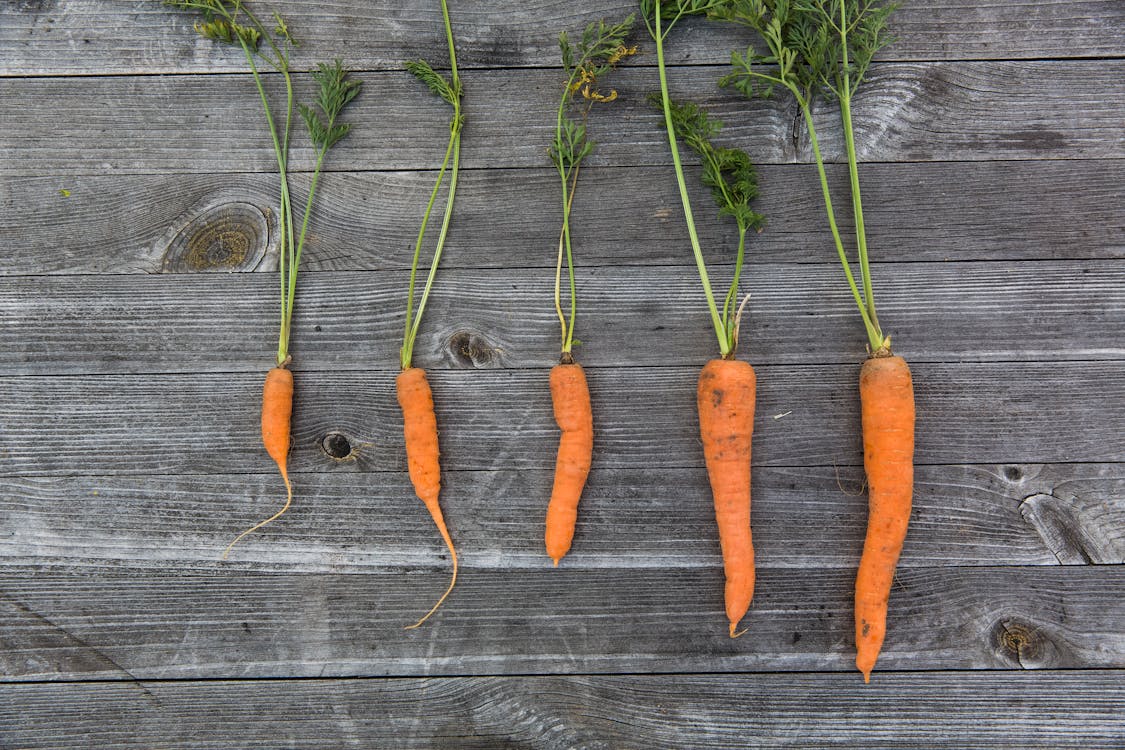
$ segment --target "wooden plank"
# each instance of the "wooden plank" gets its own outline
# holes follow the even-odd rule
[[[260,375],[179,375],[97,376],[0,378],[0,476],[241,472],[270,473],[274,468],[260,447]],[[1020,364],[923,364],[913,367],[918,408],[916,464],[1104,462],[1125,462],[1125,362],[1048,362]],[[553,468],[557,441],[544,370],[433,371],[430,375],[442,437],[442,459],[445,470]],[[290,467],[293,472],[404,470],[400,414],[393,393],[394,370],[345,373],[298,373]],[[695,404],[697,367],[589,368],[597,434],[593,465],[599,468],[701,467]],[[761,465],[788,466],[856,465],[859,459],[857,363],[848,366],[760,366],[754,460]],[[340,432],[354,445],[366,446],[354,462],[339,466],[325,455],[319,444],[329,432]],[[1066,396],[1067,419],[1042,406],[1057,401],[1061,393]]]
[[[919,63],[885,64],[875,69],[853,106],[860,160],[873,162],[1123,158],[1125,147],[1125,59],[1108,61]],[[0,79],[0,99],[22,101],[19,108],[6,108],[0,121],[0,169],[8,175],[172,173],[273,170],[274,156],[254,103],[257,95],[250,76],[178,76]],[[349,121],[361,124],[334,150],[327,170],[415,169],[437,167],[448,135],[448,107],[405,72],[361,73],[367,91],[349,109]],[[467,168],[542,167],[553,121],[559,85],[554,70],[467,72],[463,164]],[[699,66],[677,70],[670,80],[674,96],[694,98],[727,123],[725,138],[747,149],[758,163],[812,161],[811,148],[803,136],[794,145],[796,115],[782,98],[752,102],[715,84],[725,66]],[[653,68],[621,70],[616,85],[623,98],[590,120],[602,146],[590,164],[647,165],[671,163],[658,115],[643,99],[658,86]],[[826,159],[839,159],[844,148],[834,108],[818,108],[819,132]],[[290,161],[294,170],[310,169],[312,153],[301,136]],[[308,99],[308,80],[300,79],[298,95]],[[277,96],[280,80],[268,81]]]
[[[94,70],[109,73],[231,72],[245,69],[239,51],[200,40],[191,30],[191,15],[143,2],[102,4],[93,0],[25,1],[0,5],[0,75],[88,74]],[[950,0],[917,0],[906,4],[892,17],[896,41],[881,57],[892,60],[1106,57],[1125,55],[1119,31],[1125,15],[1115,0],[1073,0],[1063,3],[1040,0],[1015,4],[999,0],[983,0],[970,6]],[[280,11],[302,43],[294,62],[305,69],[315,60],[338,56],[359,69],[398,68],[402,60],[423,57],[436,62],[447,59],[437,6],[376,1],[277,0],[266,5]],[[462,67],[549,67],[558,64],[557,35],[561,30],[578,31],[590,20],[624,18],[637,4],[610,0],[584,3],[578,13],[570,6],[538,0],[531,2],[456,3],[451,9]],[[725,63],[731,49],[744,49],[750,37],[736,28],[687,20],[668,48],[671,61]],[[648,52],[640,62],[653,64],[652,46],[642,26],[634,37]]]
[[[1114,671],[1079,673],[1061,672],[881,674],[869,686],[856,686],[855,676],[814,674],[570,676],[376,680],[188,681],[99,684],[0,684],[0,696],[11,709],[0,725],[13,747],[41,750],[91,744],[106,750],[189,748],[193,750],[294,747],[333,750],[341,747],[494,749],[504,747],[544,750],[666,748],[728,749],[733,747],[957,749],[983,747],[1013,750],[1120,747],[1120,716],[1125,707],[1125,673]]]
[[[0,279],[0,375],[184,372],[188,359],[193,372],[259,372],[277,327],[277,283],[272,274],[235,274],[216,276],[91,276]],[[1125,345],[1115,339],[1125,325],[1125,268],[1113,261],[1026,263],[1018,273],[1008,263],[874,264],[883,326],[914,362],[1067,359],[1125,359]],[[557,361],[560,343],[552,295],[553,273],[545,269],[446,270],[427,308],[428,324],[416,347],[418,358],[446,368],[477,369],[544,367]],[[716,355],[717,346],[695,268],[675,267],[581,269],[578,359],[592,366],[694,365]],[[752,297],[741,333],[745,357],[758,364],[852,362],[863,359],[864,338],[858,314],[838,266],[753,264],[742,289]],[[304,279],[292,340],[298,370],[359,370],[395,363],[400,345],[407,271],[390,273],[321,273]],[[732,268],[712,267],[712,282],[724,292]],[[1024,336],[1029,324],[1037,329],[1033,341]]]
[[[261,261],[276,238],[276,176],[262,174],[168,176],[164,175],[18,177],[0,182],[0,276],[44,274],[218,272],[273,269],[273,264]],[[1125,258],[1125,203],[1121,199],[1121,165],[1115,160],[1085,161],[1060,160],[956,163],[866,164],[862,169],[868,243],[877,258],[945,261]],[[434,175],[428,172],[372,172],[327,174],[302,263],[306,271],[408,269],[417,227]],[[691,263],[673,173],[667,167],[591,167],[584,170],[574,206],[576,251],[581,266]],[[561,213],[556,172],[546,169],[472,171],[464,174],[442,267],[552,267]],[[814,166],[765,164],[758,172],[762,195],[754,206],[768,217],[769,227],[750,242],[750,262],[835,262]],[[697,209],[697,227],[705,248],[723,258],[734,249],[731,223],[715,219],[694,167],[688,174]],[[833,188],[847,190],[846,168],[830,164]],[[841,232],[851,234],[850,211],[842,212]],[[1082,196],[1061,208],[1058,195]],[[503,231],[495,231],[499,207],[503,207]]]
[[[697,568],[495,570],[464,568],[449,599],[423,629],[405,631],[446,587],[450,571],[440,567],[393,569],[361,574],[268,574],[226,570],[209,573],[136,572],[117,566],[56,571],[39,565],[28,568],[5,567],[0,574],[0,672],[9,680],[458,675],[652,672],[833,671],[854,673],[853,566],[829,570],[759,568],[754,602],[745,623],[750,633],[731,640],[723,611],[721,567]],[[897,572],[878,673],[925,669],[1093,669],[1125,667],[1125,567],[1105,566],[905,568]]]
[[[234,534],[270,513],[280,500],[280,483],[275,475],[123,476],[0,479],[0,558],[3,566],[97,566],[118,562],[136,569],[173,572],[237,568],[276,572],[343,573],[432,564],[443,547],[403,472],[367,476],[345,473],[304,474],[297,479],[295,505],[284,518],[241,542],[229,565],[219,565],[218,557]],[[1125,464],[1007,465],[919,466],[911,528],[899,568],[965,565],[1125,564]],[[585,491],[574,545],[563,565],[568,568],[709,568],[720,561],[710,491],[703,469],[624,470],[595,468]],[[773,568],[854,568],[863,543],[867,502],[860,467],[759,467],[754,474],[754,539],[758,564]],[[442,479],[446,516],[464,566],[477,569],[540,570],[548,566],[542,544],[543,518],[553,476],[550,470],[446,471]],[[348,460],[347,446],[335,440],[326,446]]]

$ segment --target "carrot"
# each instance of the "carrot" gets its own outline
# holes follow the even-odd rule
[[[432,393],[423,369],[412,367],[401,372],[396,380],[397,398],[403,414],[404,426],[404,437],[410,478],[416,493],[430,513],[451,555],[453,567],[452,579],[447,589],[434,606],[416,623],[406,628],[411,629],[419,627],[432,615],[450,594],[456,581],[458,566],[457,556],[439,504],[439,495],[441,491],[438,436]]]
[[[904,542],[912,504],[914,431],[915,413],[911,374],[907,363],[899,356],[877,356],[866,359],[860,374],[860,387],[865,468],[869,492],[869,511],[867,532],[855,586],[856,665],[868,683],[885,637],[888,601],[895,568]]]
[[[562,434],[559,445],[553,489],[547,512],[545,538],[546,549],[556,567],[561,559],[570,549],[573,538],[579,501],[592,463],[593,429],[592,411],[588,387],[583,368],[578,363],[565,363],[554,366],[549,374],[555,419]]]
[[[758,192],[756,174],[749,155],[738,149],[715,145],[724,125],[692,102],[675,102],[670,97],[663,43],[670,30],[684,15],[697,15],[712,9],[716,4],[642,0],[642,17],[655,44],[660,91],[649,96],[650,103],[662,111],[689,238],[719,346],[720,358],[709,361],[700,372],[697,395],[701,437],[716,515],[725,574],[725,606],[731,638],[740,636],[736,628],[749,609],[755,583],[754,558],[750,525],[750,462],[756,390],[756,374],[748,363],[736,360],[741,316],[750,299],[748,294],[738,306],[737,301],[748,232],[762,230],[766,218],[750,207]],[[703,183],[709,186],[720,215],[734,219],[739,235],[731,282],[720,310],[711,284],[694,219],[679,149],[680,142],[700,157]]]
[[[448,49],[450,74],[447,78],[422,59],[406,62],[406,69],[452,108],[446,151],[422,218],[415,245],[408,285],[403,341],[400,351],[401,371],[396,381],[397,398],[403,414],[405,444],[410,478],[417,494],[429,511],[451,555],[453,567],[452,578],[447,589],[427,613],[407,630],[419,627],[438,609],[452,591],[457,579],[458,564],[456,552],[443,518],[438,499],[441,490],[438,436],[432,393],[423,370],[412,365],[413,352],[424,311],[432,289],[452,218],[460,166],[461,136],[463,123],[462,104],[463,89],[457,66],[455,43],[447,2],[442,0],[440,4]],[[415,305],[415,287],[422,248],[433,209],[447,176],[448,184],[442,221],[422,291]]]
[[[287,459],[291,441],[290,432],[294,385],[293,374],[284,366],[278,366],[270,370],[267,374],[263,390],[261,421],[262,440],[268,454],[276,463],[287,490],[287,497],[284,506],[271,517],[258,523],[240,534],[229,544],[223,554],[221,559],[226,559],[234,546],[244,537],[278,518],[288,510],[292,501],[292,488],[287,473]]]
[[[730,637],[737,637],[736,627],[747,611],[752,600],[755,580],[754,557],[750,523],[751,496],[750,491],[751,445],[755,407],[756,377],[753,369],[746,361],[713,359],[704,366],[699,377],[697,397],[701,436],[714,502],[726,579],[725,601]]]
[[[591,464],[593,441],[592,411],[587,383],[582,367],[574,362],[572,349],[578,342],[574,335],[577,306],[577,289],[570,217],[582,162],[597,148],[586,127],[588,115],[595,103],[607,103],[618,99],[616,90],[599,91],[601,80],[623,59],[636,53],[637,49],[624,44],[636,17],[630,15],[620,23],[590,22],[575,42],[564,31],[559,37],[565,79],[556,113],[554,136],[547,152],[558,173],[561,188],[562,222],[559,236],[554,291],[554,303],[561,330],[561,363],[550,372],[550,385],[556,422],[562,431],[558,451],[554,483],[546,514],[545,546],[556,567],[571,547],[579,504]],[[568,278],[569,314],[563,311],[563,276],[564,260]]]

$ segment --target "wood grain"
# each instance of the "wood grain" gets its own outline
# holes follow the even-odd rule
[[[447,564],[435,555],[431,565],[353,574],[252,573],[226,568],[208,573],[136,572],[118,565],[67,570],[6,566],[0,576],[0,672],[10,680],[456,675],[653,672],[854,671],[853,569],[760,569],[746,637],[729,639],[723,614],[721,568],[584,569],[568,568],[530,570],[462,569],[455,591],[422,630],[404,631],[448,584]],[[1080,669],[1125,668],[1125,568],[1120,566],[904,568],[897,573],[879,671],[953,669]]]
[[[206,271],[273,270],[277,261],[263,262],[259,222],[244,206],[255,206],[262,216],[276,216],[276,176],[263,174],[60,176],[14,177],[0,182],[0,275],[168,273]],[[877,260],[1004,261],[1125,258],[1125,201],[1121,200],[1122,165],[1117,160],[867,164],[861,168],[869,246]],[[409,269],[418,222],[434,177],[432,172],[372,172],[327,174],[312,222],[303,271]],[[590,167],[584,170],[573,208],[575,249],[580,267],[691,264],[673,173],[669,167]],[[561,216],[557,174],[547,169],[473,171],[463,174],[443,268],[552,267]],[[758,169],[762,194],[754,206],[768,217],[767,229],[751,239],[749,263],[772,262],[835,262],[814,166],[766,165]],[[713,258],[732,257],[735,239],[730,222],[716,219],[695,167],[687,170],[701,241]],[[241,207],[235,240],[257,251],[240,257],[222,242],[203,245],[214,251],[209,266],[182,262],[187,245],[202,238],[227,206]],[[828,165],[834,190],[847,190],[846,167]],[[1080,195],[1060,221],[1058,195]],[[850,212],[841,212],[841,232],[851,234]],[[294,195],[304,196],[304,180],[300,180]]]
[[[179,375],[36,377],[0,378],[0,476],[127,473],[272,473],[271,463],[260,448],[259,415],[262,376],[188,374]],[[913,368],[918,408],[916,464],[1102,462],[1125,462],[1125,362],[1052,362],[1040,363],[921,364]],[[558,442],[543,370],[432,371],[444,469],[551,469]],[[400,415],[392,393],[394,371],[298,373],[290,472],[405,470]],[[701,467],[694,397],[698,367],[590,368],[588,374],[596,418],[595,468]],[[755,462],[768,466],[856,466],[861,455],[858,430],[857,363],[844,366],[759,366]],[[368,446],[353,463],[338,465],[328,460],[319,445],[328,432],[343,432],[353,444]],[[1066,393],[1066,420],[1042,405],[1055,402],[1060,392]]]
[[[109,73],[231,72],[245,69],[239,51],[198,39],[190,27],[193,15],[138,1],[106,4],[91,0],[22,0],[0,6],[0,75],[31,75]],[[1125,14],[1115,0],[1076,0],[1069,2],[984,0],[968,5],[950,0],[913,0],[894,14],[895,44],[881,54],[887,60],[1059,58],[1124,55],[1125,49],[1119,33]],[[437,6],[381,0],[362,3],[343,3],[326,0],[275,0],[267,5],[280,11],[302,44],[294,62],[305,69],[317,60],[338,56],[359,69],[400,68],[402,60],[423,57],[436,63],[446,58]],[[558,65],[557,34],[563,30],[578,32],[589,20],[624,18],[637,4],[610,0],[583,3],[578,13],[573,6],[540,0],[523,3],[508,1],[489,3],[456,3],[451,9],[457,35],[459,62],[466,68],[550,66]],[[750,38],[738,29],[692,20],[685,21],[669,48],[669,59],[678,63],[725,63],[731,49],[744,49]],[[652,48],[640,23],[634,39],[647,48]],[[650,52],[638,63],[652,65],[654,54]]]
[[[853,105],[859,160],[874,162],[1124,158],[1125,150],[1125,60],[1047,62],[895,63],[876,67]],[[213,78],[198,75],[0,79],[0,100],[19,99],[23,106],[5,109],[0,122],[0,172],[12,176],[272,171],[275,159],[258,110],[244,105],[258,96],[249,74]],[[448,107],[405,72],[370,72],[359,75],[366,89],[349,108],[348,120],[362,124],[335,148],[325,168],[334,171],[437,168],[448,131]],[[517,72],[488,70],[465,74],[464,168],[542,167],[560,85],[555,71],[526,69]],[[813,160],[806,137],[793,138],[797,114],[782,98],[752,101],[716,86],[724,66],[699,66],[677,70],[669,79],[673,96],[694,99],[727,123],[723,138],[746,149],[758,164]],[[658,115],[643,99],[659,86],[654,69],[627,69],[615,78],[622,98],[590,120],[602,146],[589,163],[629,166],[670,164],[670,157]],[[818,106],[817,127],[826,160],[837,160],[843,152],[836,109]],[[290,166],[296,171],[310,169],[313,155],[303,136],[296,140]],[[310,81],[301,78],[297,93],[307,100]],[[267,83],[276,95],[284,95],[276,76]]]
[[[170,573],[238,568],[281,573],[353,573],[437,563],[442,545],[403,472],[303,474],[297,479],[295,505],[285,517],[242,541],[227,566],[217,560],[232,535],[270,513],[282,500],[281,482],[271,474],[0,478],[0,568],[39,565],[57,568],[122,564],[134,569]],[[912,522],[900,568],[945,566],[1125,564],[1125,464],[919,466]],[[703,469],[638,470],[599,468],[592,473],[581,504],[576,540],[564,568],[712,568],[720,561],[710,490]],[[753,530],[758,564],[773,568],[855,568],[863,542],[867,503],[860,467],[759,467],[754,474]],[[553,473],[548,470],[445,471],[442,496],[462,564],[470,569],[540,570],[547,566],[542,540],[544,516]]]
[[[196,372],[259,372],[269,354],[268,338],[277,327],[277,283],[272,274],[227,274],[219,276],[108,276],[0,278],[0,373],[10,375],[182,372],[189,368]],[[1036,361],[1050,359],[1125,360],[1125,347],[1116,334],[1125,326],[1125,269],[1113,261],[1029,262],[1017,273],[1007,262],[873,264],[883,326],[913,363],[941,361]],[[427,322],[415,350],[428,367],[459,369],[538,368],[557,362],[560,343],[551,290],[553,273],[544,269],[445,270],[427,309]],[[579,359],[590,367],[698,365],[718,352],[695,269],[673,266],[646,268],[600,268],[579,270]],[[838,266],[757,264],[748,267],[742,293],[752,296],[741,332],[742,356],[758,364],[814,364],[858,362],[864,357],[861,323]],[[303,277],[292,340],[297,370],[363,370],[395,362],[400,344],[406,272],[332,273]],[[731,267],[712,267],[712,283],[724,294]],[[959,314],[949,319],[942,311],[956,308]]]
[[[1125,707],[1125,673],[1118,671],[1080,673],[1057,671],[1031,674],[963,673],[879,674],[870,686],[857,686],[853,675],[818,674],[569,676],[375,680],[189,681],[90,684],[0,684],[0,697],[11,709],[0,725],[13,746],[33,750],[71,748],[86,741],[106,750],[273,748],[283,746],[329,750],[341,747],[574,750],[626,750],[691,747],[708,750],[747,746],[777,748],[906,748],[922,750],[962,750],[967,746],[1013,750],[1120,747],[1119,718]]]

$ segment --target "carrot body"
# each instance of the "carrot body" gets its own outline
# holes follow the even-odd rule
[[[756,393],[756,375],[748,363],[735,360],[714,359],[705,364],[699,377],[697,397],[701,436],[714,502],[725,573],[725,603],[731,637],[736,637],[736,627],[747,611],[752,599],[755,579],[754,558],[750,522],[751,496],[750,492],[751,450]]]
[[[578,505],[591,467],[593,440],[593,426],[591,402],[585,374],[580,364],[557,364],[550,372],[550,386],[556,423],[562,432],[559,445],[552,493],[547,512],[545,538],[546,550],[556,566],[571,547],[577,518]]]
[[[868,527],[855,587],[856,664],[868,683],[885,637],[887,606],[895,568],[905,539],[912,503],[915,410],[911,374],[907,363],[899,356],[870,357],[861,369],[860,380],[864,460],[869,496]]]
[[[289,509],[292,499],[292,488],[287,473],[287,458],[290,447],[291,421],[294,387],[293,374],[284,367],[275,367],[268,371],[263,390],[261,421],[262,440],[268,454],[276,463],[287,490],[287,498],[285,504],[276,514],[244,531],[231,542],[224,552],[222,558],[226,559],[234,545],[247,535],[278,518]]]
[[[417,495],[430,513],[450,553],[453,566],[452,579],[446,591],[426,615],[408,629],[418,627],[435,612],[452,590],[457,578],[457,556],[439,504],[439,495],[441,490],[438,435],[432,392],[423,369],[413,367],[402,371],[396,379],[397,398],[403,414],[404,426],[404,439],[407,456],[409,475]]]

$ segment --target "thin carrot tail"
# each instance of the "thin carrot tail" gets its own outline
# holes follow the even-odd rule
[[[289,479],[287,475],[287,470],[285,466],[279,464],[280,473],[286,487],[287,495],[285,503],[281,509],[272,516],[258,523],[239,534],[226,548],[221,557],[221,560],[226,560],[234,546],[245,537],[251,533],[261,528],[282,516],[290,508],[292,500],[292,487]]]
[[[450,583],[446,590],[427,613],[415,623],[404,628],[408,630],[418,628],[437,611],[452,591],[456,583],[458,571],[458,558],[450,535],[444,522],[441,511],[437,506],[435,498],[434,506],[430,508],[439,531],[450,553],[452,562],[452,574]],[[427,503],[427,508],[431,505]]]

